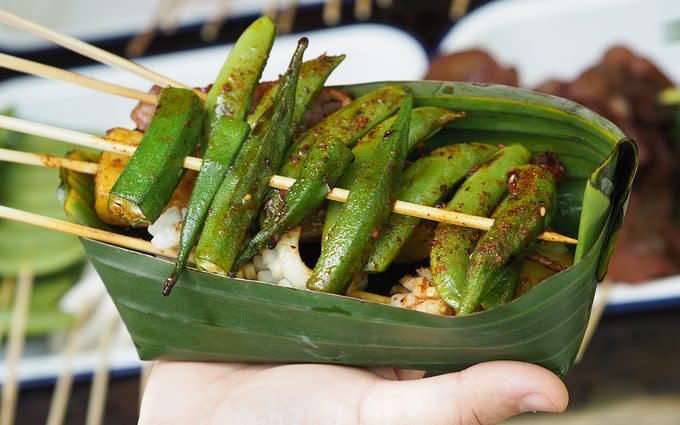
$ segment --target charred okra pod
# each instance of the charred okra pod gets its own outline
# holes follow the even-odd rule
[[[236,263],[237,268],[255,255],[274,238],[279,236],[300,223],[318,207],[322,204],[326,196],[353,158],[350,148],[346,146],[343,140],[332,139],[327,142],[321,142],[315,145],[305,160],[300,175],[290,189],[286,191],[283,200],[283,208],[279,208],[279,213],[271,218],[266,224],[250,241],[241,253]]]
[[[506,193],[506,175],[513,166],[527,163],[531,155],[527,149],[520,145],[510,145],[500,150],[478,168],[461,186],[456,192],[445,208],[449,210],[470,214],[484,216],[490,215]],[[449,224],[439,223],[436,228],[430,258],[433,282],[440,296],[455,309],[459,308],[464,288],[469,258],[482,232]]]
[[[343,143],[350,147],[354,145],[357,141],[396,110],[405,97],[405,93],[402,88],[395,86],[388,86],[364,95],[332,114],[304,133],[294,142],[285,155],[285,160],[278,174],[289,177],[298,178],[304,163],[311,150],[323,143],[325,147],[331,144]],[[265,202],[265,208],[261,217],[262,228],[270,227],[270,222],[283,213],[288,207],[284,201],[282,192],[277,190],[271,190]],[[323,156],[323,152],[317,152],[317,156]],[[334,148],[340,150],[341,146]]]
[[[481,237],[470,258],[465,287],[458,314],[463,315],[470,314],[476,311],[482,301],[503,275],[504,267],[512,260],[520,257],[529,250],[530,246],[547,227],[554,213],[557,202],[555,178],[550,170],[536,165],[525,165],[511,169],[507,177],[508,191],[508,199],[491,228]]]
[[[452,120],[463,115],[446,109],[434,107],[420,107],[412,110],[407,150],[410,151],[415,145],[431,136]],[[350,188],[360,172],[366,165],[376,148],[383,139],[384,133],[394,125],[395,116],[385,120],[359,140],[352,150],[354,160],[345,171],[337,184],[338,187]],[[327,210],[323,230],[324,239],[335,222],[339,213],[342,208],[342,204],[336,203],[329,203]]]
[[[478,144],[461,144],[442,147],[419,159],[404,171],[396,195],[396,199],[422,205],[433,206],[442,200],[473,166],[485,160],[495,152],[498,148],[492,145]],[[421,219],[398,214],[391,214],[389,219],[377,241],[366,265],[365,271],[375,273],[384,271],[392,262]]]
[[[256,86],[266,63],[276,32],[275,25],[269,17],[262,17],[249,26],[239,38],[232,49],[207,96],[205,105],[208,112],[208,118],[204,126],[204,131],[208,136],[208,144],[204,154],[201,167],[184,218],[180,235],[179,250],[173,271],[165,281],[163,288],[163,294],[168,296],[179,275],[184,268],[201,229],[211,203],[219,187],[243,142],[247,138],[250,128],[245,119]]]
[[[246,237],[247,232],[257,215],[270,179],[280,165],[282,156],[293,133],[292,123],[295,104],[295,94],[302,56],[307,44],[307,38],[302,38],[299,43],[288,69],[281,80],[281,86],[272,105],[258,122],[241,149],[232,167],[225,177],[211,205],[196,251],[196,263],[200,269],[223,274],[229,273]]]
[[[191,154],[199,139],[205,115],[203,104],[196,94],[191,90],[176,88],[164,88],[161,92],[155,114],[139,146],[111,190],[109,201],[109,209],[114,213],[123,217],[133,225],[147,225],[155,221],[161,213],[184,172],[183,167],[184,158]]]
[[[331,73],[344,59],[345,55],[330,56],[324,54],[314,59],[303,62],[300,72],[297,84],[295,104],[295,110],[293,118],[294,128],[300,123],[304,114],[315,97],[323,87],[326,80]],[[252,129],[263,113],[272,105],[275,96],[281,83],[275,82],[263,95],[253,111],[247,118],[248,122]]]
[[[361,271],[380,230],[389,216],[394,202],[393,194],[400,177],[408,150],[409,123],[411,115],[413,96],[409,92],[392,127],[383,134],[384,140],[379,144],[370,160],[352,185],[350,194],[338,218],[327,239],[323,242],[319,259],[307,284],[308,289],[334,293],[344,293],[354,276]]]

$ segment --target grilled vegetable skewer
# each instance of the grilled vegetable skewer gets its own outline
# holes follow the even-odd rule
[[[446,206],[445,209],[486,216],[490,215],[506,193],[506,174],[513,166],[529,162],[531,154],[527,149],[520,145],[510,145],[500,150],[478,168],[473,175],[466,180]],[[436,229],[430,259],[434,285],[443,299],[456,310],[459,308],[465,286],[469,257],[482,233],[476,230],[444,224],[439,224]]]
[[[344,293],[351,281],[362,268],[373,245],[392,208],[393,201],[392,194],[398,183],[408,151],[408,142],[409,126],[413,101],[413,96],[409,93],[401,108],[393,125],[384,135],[384,140],[377,147],[370,162],[358,177],[337,221],[322,244],[320,257],[307,284],[307,288],[325,292]],[[368,210],[373,214],[365,214]]]
[[[173,270],[163,284],[163,294],[168,295],[185,265],[201,229],[211,203],[227,171],[243,142],[249,134],[250,128],[245,119],[256,86],[266,63],[276,32],[275,25],[269,17],[262,17],[249,26],[236,42],[217,78],[206,98],[207,119],[204,125],[203,136],[208,143],[203,156],[201,167],[193,189],[183,222],[180,236],[179,251]]]
[[[109,209],[123,218],[132,225],[147,225],[155,221],[160,215],[184,172],[183,167],[184,158],[193,151],[198,141],[205,116],[205,112],[202,102],[193,91],[179,88],[167,88],[162,90],[154,119],[147,130],[139,146],[111,190]]]
[[[549,224],[554,214],[557,203],[555,178],[549,169],[533,164],[513,168],[508,175],[508,199],[499,212],[492,228],[482,236],[470,257],[465,286],[458,314],[463,315],[475,312],[488,293],[502,277],[506,265],[514,259],[522,257],[529,250],[530,246]]]
[[[300,223],[317,208],[354,158],[350,148],[361,137],[392,113],[403,99],[406,93],[399,87],[386,87],[363,96],[337,111],[304,133],[287,152],[289,163],[284,163],[279,173],[296,179],[296,183],[283,195],[277,191],[272,191],[266,207],[262,229],[254,236],[241,253],[237,262],[237,267],[246,262],[272,240]]]
[[[288,70],[281,79],[281,86],[272,105],[258,122],[239,152],[232,168],[223,181],[209,211],[196,251],[196,265],[203,270],[224,274],[230,273],[237,255],[242,247],[249,227],[258,213],[269,181],[279,167],[284,152],[293,134],[293,117],[295,106],[295,92],[303,53],[307,45],[307,38],[302,38],[299,43]]]
[[[405,170],[398,189],[395,194],[395,198],[418,204],[432,206],[441,201],[472,167],[485,160],[498,149],[494,146],[479,144],[460,144],[440,148],[421,158]],[[418,218],[392,214],[380,235],[370,255],[365,268],[368,272],[376,273],[384,271],[391,263],[420,221]]]

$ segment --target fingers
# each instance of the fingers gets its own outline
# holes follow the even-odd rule
[[[359,414],[362,424],[371,425],[385,424],[402,425],[417,423],[425,425],[482,425],[496,424],[512,416],[528,411],[559,412],[564,410],[568,402],[568,394],[565,386],[559,378],[550,372],[538,366],[516,362],[503,361],[479,364],[461,372],[413,381],[383,381],[371,388],[362,401]]]

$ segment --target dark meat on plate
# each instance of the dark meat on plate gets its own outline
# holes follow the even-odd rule
[[[679,164],[677,154],[669,142],[673,120],[673,110],[657,102],[660,91],[674,85],[653,62],[621,46],[614,46],[607,51],[599,63],[586,70],[573,81],[549,80],[534,89],[573,100],[609,119],[636,141],[640,151],[640,163],[624,225],[618,237],[615,251],[609,267],[608,278],[614,281],[637,282],[680,273],[680,230],[674,218],[676,203],[680,196]],[[502,66],[486,53],[479,50],[469,50],[434,58],[424,79],[494,83],[517,85],[518,77],[514,68]]]
[[[680,273],[680,231],[674,219],[675,202],[678,198],[679,186],[678,159],[668,140],[673,121],[672,109],[659,103],[656,99],[662,90],[674,85],[651,61],[637,55],[625,47],[615,46],[606,51],[601,62],[585,71],[574,82],[548,81],[536,89],[567,98],[582,104],[609,119],[637,142],[640,152],[640,163],[624,225],[619,235],[613,257],[609,265],[608,278],[614,281],[636,282]]]
[[[514,86],[518,85],[518,76],[515,67],[505,67],[501,65],[491,56],[482,50],[473,49],[441,56],[432,59],[430,67],[424,79],[429,80],[452,81],[458,81],[502,84]]]

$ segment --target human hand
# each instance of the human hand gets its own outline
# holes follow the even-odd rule
[[[349,425],[443,425],[496,424],[512,416],[528,411],[561,412],[566,408],[568,397],[566,387],[558,377],[541,367],[520,362],[496,361],[473,366],[460,372],[426,378],[420,372],[389,369],[362,369],[340,366],[307,364],[275,365],[220,363],[160,362],[154,364],[144,395],[139,425],[210,424],[266,425],[275,424],[313,425],[326,424]]]

